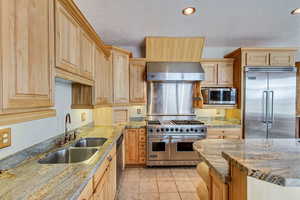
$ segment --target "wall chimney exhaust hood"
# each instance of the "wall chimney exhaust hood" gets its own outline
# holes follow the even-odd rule
[[[147,65],[147,81],[200,81],[204,80],[205,76],[204,75],[204,71],[200,63],[201,62],[148,62]]]

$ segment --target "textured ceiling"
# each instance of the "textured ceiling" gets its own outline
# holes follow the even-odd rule
[[[222,46],[227,47],[272,45],[277,46],[300,46],[300,15],[296,16],[289,15],[292,10],[300,6],[300,0],[74,0],[79,7],[101,37],[105,43],[120,46],[141,46],[145,36],[206,36],[206,46]],[[196,7],[197,11],[195,15],[191,16],[185,16],[180,13],[182,9],[190,6]]]

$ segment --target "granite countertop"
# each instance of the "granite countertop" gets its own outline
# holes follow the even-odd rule
[[[228,164],[225,163],[223,158],[224,166],[216,165],[215,162],[219,161],[221,162],[222,157],[242,170],[246,171],[248,175],[255,178],[282,186],[299,187],[300,185],[300,139],[248,139],[246,140],[205,140],[194,142],[194,148],[198,151],[200,155],[209,165],[214,167],[220,176],[228,177]],[[216,157],[216,161],[208,153],[210,150],[215,152]],[[227,173],[222,170],[221,167],[227,167]]]
[[[214,118],[198,118],[199,120],[204,122],[205,124],[206,125],[211,128],[241,128],[241,121],[239,120],[231,120]]]
[[[146,121],[131,121],[127,123],[125,127],[128,128],[145,128],[146,126]]]
[[[39,164],[37,161],[46,154],[42,154],[31,158],[17,167],[0,173],[0,200],[25,199],[47,199],[56,200],[77,199],[87,184],[91,179],[96,171],[110,151],[117,140],[121,135],[124,127],[120,126],[116,127],[110,126],[98,126],[90,128],[84,128],[80,134],[80,137],[105,137],[109,139],[106,142],[92,158],[92,159],[82,163],[66,164]]]

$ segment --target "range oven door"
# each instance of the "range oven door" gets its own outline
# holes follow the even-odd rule
[[[156,161],[169,160],[170,158],[170,143],[169,136],[153,137],[149,136],[151,137],[148,137],[148,160],[151,161]]]
[[[199,156],[193,148],[193,143],[196,141],[201,139],[201,137],[195,136],[171,136],[170,145],[171,150],[171,154],[170,159],[176,161],[176,160],[179,161],[187,160],[187,161],[191,160],[196,161],[194,160],[199,160]]]

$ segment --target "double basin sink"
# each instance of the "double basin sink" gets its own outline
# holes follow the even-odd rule
[[[57,164],[76,163],[83,162],[90,159],[98,150],[98,148],[104,145],[104,143],[108,140],[105,138],[82,138],[69,147],[52,152],[47,155],[43,158],[38,161],[41,164]]]

